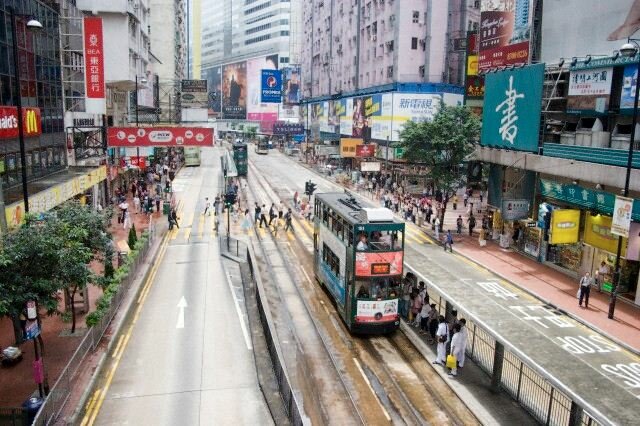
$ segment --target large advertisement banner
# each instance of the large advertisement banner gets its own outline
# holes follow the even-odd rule
[[[263,69],[261,73],[261,103],[280,103],[282,99],[282,73],[278,70],[265,70]]]
[[[247,88],[247,120],[265,122],[273,122],[277,121],[278,115],[278,105],[271,103],[262,103],[262,70],[278,70],[278,55],[272,55],[264,57],[251,59],[246,62]]]
[[[340,153],[341,157],[346,158],[356,158],[356,147],[363,144],[363,140],[359,138],[340,138]]]
[[[84,25],[83,34],[84,40],[85,78],[85,88],[86,112],[96,114],[106,114],[105,88],[104,67],[103,32],[102,23],[102,18],[98,17],[86,17],[83,19]]]
[[[247,64],[243,61],[235,63],[222,66],[222,87],[223,97],[222,106],[223,118],[228,119],[238,119],[242,120],[246,119],[247,109]]]
[[[213,146],[213,129],[209,128],[187,127],[109,127],[107,133],[108,147],[154,147],[177,146]]]
[[[486,70],[502,66],[529,62],[529,45],[530,31],[533,12],[532,0],[492,0],[483,1],[481,5],[479,55],[479,70]]]
[[[402,274],[403,268],[403,252],[356,252],[355,261],[355,273],[356,277],[366,277],[387,276],[398,275]]]
[[[415,121],[432,120],[440,108],[441,101],[448,105],[457,105],[462,103],[462,95],[458,95],[444,96],[440,93],[424,94],[400,93],[394,93],[392,109],[393,111],[392,136],[391,140],[396,141],[401,140],[399,135],[407,121]]]
[[[19,137],[18,120],[17,114],[18,114],[17,107],[11,106],[0,106],[0,139],[13,138]],[[22,114],[23,130],[25,138],[39,135],[42,133],[41,118],[41,113],[39,108],[33,107],[22,107]]]
[[[329,124],[329,101],[320,102],[318,105],[322,105],[318,111],[319,115],[318,114],[319,131],[329,133],[334,133],[335,128]]]
[[[481,137],[481,145],[535,152],[538,150],[539,122],[541,110],[542,92],[545,64],[537,64],[522,68],[487,74],[486,79],[486,90],[483,111],[483,123]]]
[[[567,210],[559,209],[553,211],[551,216],[550,241],[551,244],[570,244],[575,243],[579,240],[580,222],[580,210]]]
[[[612,224],[612,217],[603,215],[593,216],[588,213],[585,217],[585,222],[583,239],[585,243],[612,253],[617,253],[618,235],[614,235],[611,230]],[[621,249],[621,256],[626,257],[627,239],[623,238]]]
[[[613,76],[613,68],[599,68],[583,70],[571,71],[567,103],[567,112],[576,112],[574,113],[588,112],[600,114],[606,114],[608,110]]]
[[[357,301],[357,306],[356,321],[361,322],[378,322],[393,321],[397,319],[398,309],[398,299],[391,299],[393,300],[371,301]]]
[[[218,116],[222,110],[222,67],[215,67],[210,69],[205,70],[203,74],[206,77],[208,89],[211,95],[208,98],[208,106],[210,115]]]
[[[301,94],[300,90],[301,86],[301,73],[300,66],[296,65],[292,65],[282,70],[283,88],[283,103],[287,105],[296,105],[300,103]]]
[[[610,54],[626,42],[628,37],[632,37],[638,29],[638,11],[640,7],[637,0],[554,0],[544,2],[542,21],[541,62],[556,63],[562,58],[583,57],[590,54]]]
[[[351,136],[353,131],[353,123],[352,119],[353,109],[353,98],[347,98],[339,101],[341,105],[339,113],[340,134],[344,136]]]

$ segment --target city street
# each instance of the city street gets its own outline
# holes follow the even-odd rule
[[[146,424],[164,425],[186,424],[268,424],[270,416],[258,386],[250,339],[248,335],[241,289],[234,288],[224,272],[211,216],[203,216],[205,196],[214,199],[217,189],[217,175],[219,171],[218,148],[202,149],[203,167],[183,169],[176,179],[174,187],[179,204],[180,232],[176,229],[168,234],[157,262],[142,290],[113,352],[108,355],[108,363],[94,390],[82,424]]]

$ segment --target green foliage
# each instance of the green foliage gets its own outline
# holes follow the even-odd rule
[[[450,196],[460,185],[464,176],[459,167],[474,150],[474,143],[478,140],[480,132],[480,120],[468,108],[461,106],[448,106],[441,102],[439,110],[432,121],[413,122],[408,120],[400,134],[401,144],[405,149],[403,158],[410,162],[425,164],[429,170],[429,176],[433,179],[435,186],[443,191],[446,197]]]
[[[128,236],[128,245],[132,250],[135,246],[137,239],[137,235],[135,227],[135,224],[132,224]]]

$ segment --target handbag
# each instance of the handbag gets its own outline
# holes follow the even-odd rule
[[[446,361],[446,367],[450,369],[454,369],[457,368],[457,360],[455,356],[451,354],[447,356]]]

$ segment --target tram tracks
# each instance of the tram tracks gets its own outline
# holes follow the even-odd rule
[[[300,296],[313,306],[318,305],[323,307],[324,313],[317,308],[313,309],[320,325],[324,327],[338,358],[344,365],[353,364],[359,372],[351,371],[349,379],[356,383],[353,387],[360,392],[354,397],[361,401],[369,396],[367,392],[375,394],[376,402],[382,406],[387,421],[396,424],[450,424],[455,425],[478,424],[476,417],[455,394],[444,380],[439,376],[403,333],[398,332],[391,336],[357,337],[350,335],[335,310],[327,305],[333,305],[326,292],[320,290],[314,279],[305,272],[307,279],[302,282],[301,288],[305,294]],[[311,230],[303,224],[304,219],[295,218],[294,223],[298,239],[287,243],[299,261],[302,271],[312,271],[313,234]],[[276,203],[291,198],[291,192],[288,188],[274,188],[258,170],[250,160],[250,175],[268,199]],[[364,379],[368,389],[359,384]]]

